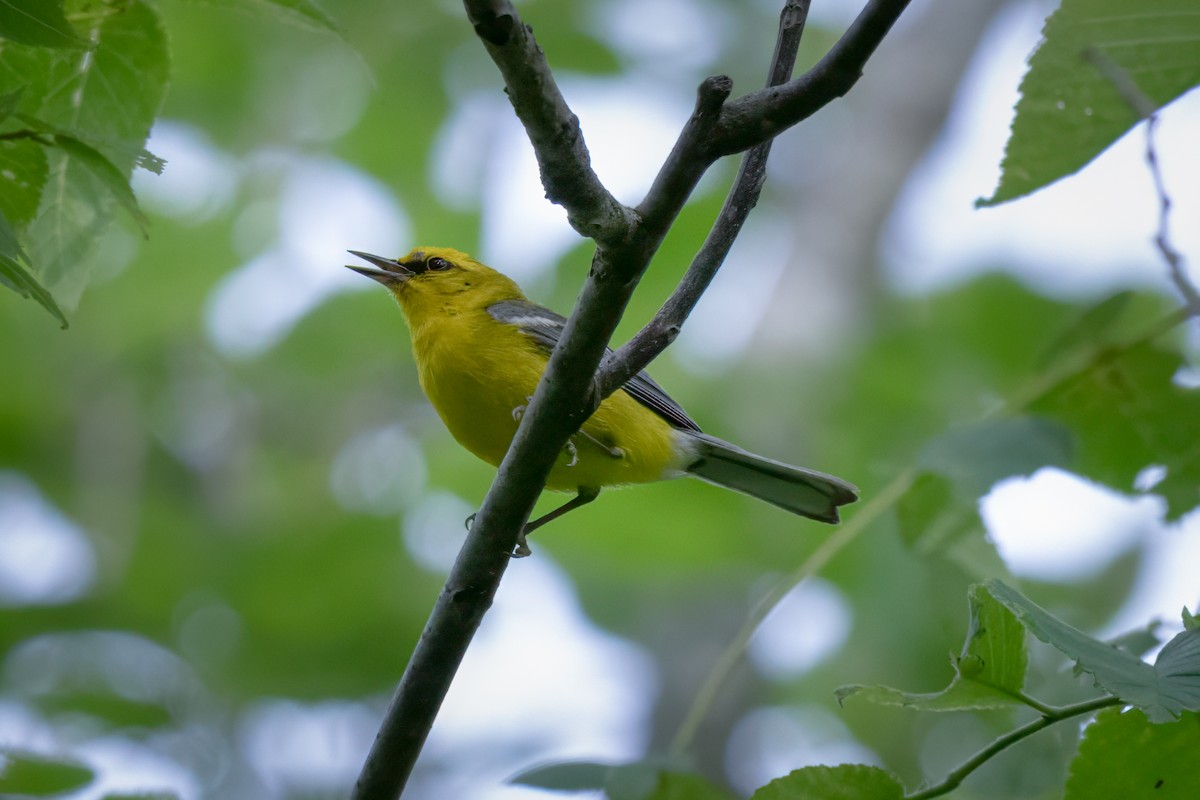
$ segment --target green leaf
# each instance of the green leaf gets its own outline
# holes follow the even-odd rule
[[[0,93],[25,87],[20,103],[22,121],[38,124],[54,134],[48,169],[38,213],[24,229],[31,273],[41,285],[53,293],[59,305],[73,308],[90,278],[91,252],[120,203],[140,218],[126,182],[163,100],[167,81],[168,55],[165,35],[157,12],[145,0],[129,0],[119,12],[84,15],[92,48],[87,59],[60,51],[11,45],[0,49]]]
[[[523,771],[512,777],[508,782],[519,785],[525,785],[550,791],[567,792],[594,791],[603,789],[613,766],[607,763],[586,761],[555,762],[536,766]]]
[[[134,219],[145,236],[149,221],[139,207],[126,173],[122,172],[101,152],[73,136],[62,133],[56,133],[53,140],[57,146],[76,158],[78,162],[88,169]]]
[[[1034,411],[1066,425],[1075,435],[1077,455],[1071,469],[1082,475],[1122,491],[1130,491],[1139,472],[1150,464],[1166,467],[1166,475],[1152,490],[1168,501],[1168,518],[1175,519],[1200,504],[1200,453],[1194,443],[1200,440],[1200,391],[1176,385],[1173,378],[1186,362],[1178,351],[1162,349],[1171,345],[1142,343],[1094,360],[1087,369],[1069,376],[1031,405]]]
[[[1011,612],[995,600],[983,584],[974,584],[969,591],[970,622],[966,639],[960,654],[950,659],[956,673],[948,688],[936,693],[911,693],[883,686],[852,685],[839,688],[835,694],[839,703],[853,695],[877,704],[907,707],[919,710],[943,711],[999,708],[1019,704],[1027,665],[1027,654],[1024,629]]]
[[[1077,756],[1071,764],[1063,800],[1090,800],[1094,798],[1120,798],[1124,800],[1190,800],[1200,796],[1200,771],[1197,767],[1197,755],[1200,751],[1200,719],[1194,714],[1185,714],[1180,720],[1166,724],[1151,724],[1143,713],[1136,709],[1123,713],[1118,709],[1107,709],[1085,728]]]
[[[0,213],[0,282],[23,297],[35,299],[62,323],[63,330],[69,326],[68,320],[51,295],[41,284],[19,261],[26,260],[26,256],[20,245],[16,232],[2,213]]]
[[[37,214],[43,190],[48,174],[48,164],[44,146],[31,140],[0,140],[0,212],[14,225],[22,227],[30,222]]]
[[[1140,0],[1136,4],[1123,0],[1065,0],[1047,21],[1041,42],[1021,83],[1015,118],[1003,161],[1000,183],[992,197],[978,203],[992,206],[1027,194],[1081,169],[1141,119],[1107,76],[1084,55],[1091,48],[1125,72],[1154,107],[1162,107],[1200,82],[1200,20],[1194,0]]]
[[[47,758],[37,755],[0,748],[0,796],[50,797],[78,789],[92,782],[94,775],[91,769],[72,761]]]
[[[989,581],[987,585],[993,596],[1011,610],[1026,628],[1041,640],[1055,647],[1077,662],[1082,669],[1093,676],[1096,685],[1125,702],[1143,709],[1152,722],[1165,722],[1178,717],[1184,711],[1200,711],[1200,631],[1183,631],[1162,649],[1154,667],[1122,650],[1088,636],[1051,615],[1015,590],[999,581]]]
[[[834,767],[808,767],[796,770],[761,787],[751,796],[751,800],[902,800],[904,793],[903,788],[894,776],[880,768],[864,765],[845,764]]]
[[[340,35],[342,31],[336,20],[314,0],[212,0],[212,4],[218,4],[267,14],[272,18],[310,30],[336,33]]]
[[[731,792],[716,786],[705,778],[697,774],[666,771],[660,771],[657,784],[649,794],[641,796],[637,800],[738,800]],[[624,800],[609,788],[608,793],[609,800]],[[627,800],[635,800],[631,797]]]
[[[4,122],[7,118],[13,114],[18,106],[24,91],[24,87],[20,87],[0,96],[0,123]]]
[[[0,0],[0,38],[27,45],[58,48],[83,48],[87,43],[78,37],[63,13],[62,0]]]
[[[917,464],[924,470],[897,504],[896,513],[902,540],[917,552],[950,560],[977,578],[1007,576],[1007,569],[987,536],[978,508],[978,500],[999,481],[1012,475],[1029,474],[1044,466],[1064,466],[1070,461],[1071,435],[1062,425],[1045,419],[1022,417],[988,421],[953,428],[927,443],[918,455]]]
[[[992,420],[953,428],[928,443],[918,455],[918,464],[927,470],[946,476],[970,496],[979,497],[985,494],[1000,480],[1015,475],[1026,475],[1046,466],[1069,466],[1072,449],[1070,432],[1062,425],[1049,420],[1032,417]]]

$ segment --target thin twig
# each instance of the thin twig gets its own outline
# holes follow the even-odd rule
[[[1144,93],[1130,74],[1102,50],[1088,46],[1082,56],[1096,67],[1138,117],[1146,121],[1146,145],[1145,158],[1159,202],[1158,226],[1154,242],[1167,267],[1169,276],[1185,303],[1189,316],[1200,317],[1200,292],[1188,277],[1184,259],[1171,243],[1169,225],[1172,202],[1167,192],[1155,145],[1155,134],[1158,123],[1157,108],[1152,100]]]
[[[913,793],[905,795],[904,800],[926,800],[947,794],[959,786],[972,772],[1002,751],[1033,734],[1059,722],[1094,712],[1105,708],[1124,704],[1119,698],[1109,696],[1095,699],[1069,706],[1054,709],[1027,724],[1012,731],[996,739],[947,775],[944,780],[935,785]]]
[[[643,369],[673,341],[723,263],[750,212],[757,204],[766,176],[766,165],[773,140],[766,140],[747,151],[720,213],[701,248],[673,293],[653,319],[603,363],[596,379],[600,397],[606,397]],[[811,0],[788,0],[781,13],[777,41],[768,74],[767,86],[782,84],[789,79],[793,71]]]
[[[861,76],[865,65],[911,0],[871,0],[839,40],[819,62],[803,75],[781,86],[760,90],[727,103],[723,109],[713,145],[721,156],[735,153],[772,138],[848,92]]]
[[[533,145],[547,198],[566,209],[570,223],[580,234],[602,244],[617,244],[625,240],[634,224],[632,212],[613,197],[600,181],[591,167],[590,155],[576,116],[571,110],[559,90],[553,74],[529,27],[524,24],[509,0],[463,0],[468,18],[502,75],[508,96]]]
[[[496,591],[520,529],[525,524],[561,448],[600,403],[595,376],[602,355],[641,275],[705,171],[716,158],[771,138],[763,135],[736,149],[712,147],[715,126],[726,117],[723,107],[732,87],[728,77],[707,78],[698,89],[697,107],[647,198],[635,214],[615,201],[594,176],[578,123],[558,91],[540,49],[507,0],[463,0],[472,23],[504,77],[509,96],[537,154],[548,197],[567,208],[572,226],[599,244],[589,276],[546,369],[413,654],[356,785],[354,800],[392,800],[401,794],[453,676]],[[874,27],[859,25],[853,37],[864,36],[867,53],[874,50]],[[898,15],[908,0],[871,0]],[[745,116],[746,124],[756,125],[753,114]],[[853,81],[839,83],[844,92]]]
[[[768,594],[754,607],[733,639],[710,670],[703,684],[671,742],[670,753],[675,756],[684,754],[693,740],[701,722],[715,699],[721,687],[744,656],[751,638],[771,612],[789,593],[804,581],[820,572],[832,559],[852,543],[877,519],[890,509],[911,486],[915,475],[915,470],[906,470],[875,495],[827,539],[794,571],[778,581]]]

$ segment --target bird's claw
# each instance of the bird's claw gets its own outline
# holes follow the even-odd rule
[[[523,416],[528,407],[528,404],[532,401],[532,396],[526,398],[526,403],[515,407],[512,411],[512,416],[515,421],[519,421]]]
[[[477,515],[477,513],[473,513],[467,517],[464,522],[464,525],[467,530],[470,531],[473,522]]]
[[[570,459],[566,466],[567,468],[575,466],[578,462],[578,452],[574,443],[569,438],[564,447],[564,451],[569,454]]]
[[[524,531],[522,530],[517,539],[516,545],[510,556],[512,558],[524,558],[530,556],[532,552],[528,545]]]

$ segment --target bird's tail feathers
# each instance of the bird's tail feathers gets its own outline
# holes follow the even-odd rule
[[[838,506],[857,501],[858,495],[856,487],[832,475],[793,466],[753,454],[717,438],[699,432],[681,431],[694,446],[694,460],[684,468],[687,473],[706,481],[753,496],[794,513],[827,523],[839,522]]]

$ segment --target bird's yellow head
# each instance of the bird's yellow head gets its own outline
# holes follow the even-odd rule
[[[472,310],[481,310],[499,301],[511,299],[524,299],[524,294],[514,281],[457,249],[438,247],[419,247],[399,259],[389,259],[357,251],[348,251],[372,264],[375,268],[347,265],[350,269],[378,281],[389,289],[398,301],[410,323],[419,324],[431,316],[442,314],[457,314]]]

